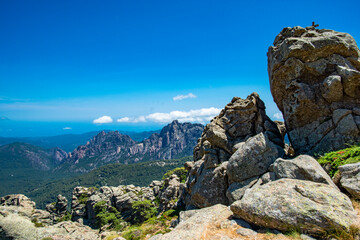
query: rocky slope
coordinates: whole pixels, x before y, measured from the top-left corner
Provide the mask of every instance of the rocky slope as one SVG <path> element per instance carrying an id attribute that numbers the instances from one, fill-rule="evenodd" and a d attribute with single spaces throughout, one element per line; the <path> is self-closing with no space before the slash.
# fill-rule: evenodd
<path id="1" fill-rule="evenodd" d="M 152 134 L 149 138 L 145 139 L 141 142 L 136 142 L 126 135 L 123 135 L 118 132 L 101 132 L 86 144 L 80 146 L 72 152 L 66 160 L 65 164 L 57 169 L 57 171 L 65 171 L 85 172 L 103 165 L 110 163 L 123 163 L 127 164 L 142 161 L 172 159 L 190 155 L 192 154 L 192 150 L 201 134 L 203 130 L 203 124 L 180 123 L 176 120 L 164 127 L 161 132 Z"/>

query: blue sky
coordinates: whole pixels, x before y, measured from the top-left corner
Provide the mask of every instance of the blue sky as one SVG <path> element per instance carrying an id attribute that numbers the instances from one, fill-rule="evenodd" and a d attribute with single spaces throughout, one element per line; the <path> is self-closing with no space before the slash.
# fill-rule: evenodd
<path id="1" fill-rule="evenodd" d="M 268 80 L 266 52 L 277 34 L 286 26 L 309 26 L 313 20 L 320 24 L 320 28 L 327 28 L 350 33 L 358 42 L 360 38 L 360 18 L 358 11 L 360 5 L 358 1 L 189 1 L 46 1 L 0 1 L 0 136 L 51 135 L 65 133 L 76 133 L 101 129 L 143 130 L 159 128 L 176 116 L 184 120 L 205 122 L 235 96 L 244 98 L 252 92 L 257 91 L 265 102 L 270 117 L 279 112 L 271 97 Z M 174 96 L 190 96 L 175 101 Z M 109 119 L 102 116 L 110 116 L 113 122 L 105 123 Z"/>

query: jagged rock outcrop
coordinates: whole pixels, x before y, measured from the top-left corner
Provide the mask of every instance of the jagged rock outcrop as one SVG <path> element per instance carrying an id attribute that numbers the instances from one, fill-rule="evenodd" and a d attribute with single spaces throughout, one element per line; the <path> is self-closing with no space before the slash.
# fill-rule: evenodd
<path id="1" fill-rule="evenodd" d="M 61 166 L 57 168 L 57 171 L 61 171 L 85 172 L 105 164 L 114 163 L 132 163 L 144 160 L 148 161 L 153 160 L 159 160 L 172 159 L 191 155 L 196 142 L 204 128 L 202 124 L 180 123 L 176 120 L 163 128 L 160 133 L 154 133 L 149 138 L 145 139 L 141 142 L 136 142 L 128 136 L 121 134 L 117 131 L 101 132 L 86 144 L 80 146 L 74 150 Z M 91 161 L 87 161 L 90 157 Z"/>
<path id="2" fill-rule="evenodd" d="M 297 154 L 305 153 L 310 154 L 327 152 L 345 147 L 345 143 L 351 143 L 360 141 L 360 58 L 360 53 L 355 41 L 349 34 L 311 27 L 304 28 L 300 27 L 288 28 L 283 29 L 274 42 L 274 46 L 270 47 L 268 53 L 268 68 L 271 91 L 275 102 L 283 114 L 289 139 Z"/>
<path id="3" fill-rule="evenodd" d="M 187 208 L 201 208 L 206 207 L 220 203 L 226 205 L 233 201 L 234 196 L 229 197 L 228 188 L 232 192 L 253 177 L 259 178 L 260 176 L 268 171 L 268 167 L 279 157 L 284 155 L 283 147 L 284 147 L 283 139 L 276 124 L 265 114 L 265 105 L 259 97 L 257 93 L 253 93 L 245 99 L 235 97 L 205 128 L 197 145 L 194 149 L 194 164 L 188 164 L 189 171 L 186 184 L 186 188 L 183 198 Z"/>
<path id="4" fill-rule="evenodd" d="M 128 222 L 134 222 L 138 217 L 136 211 L 133 207 L 133 203 L 141 201 L 149 200 L 153 205 L 158 207 L 159 213 L 169 210 L 178 206 L 178 200 L 183 189 L 184 184 L 180 183 L 180 179 L 178 175 L 174 174 L 162 181 L 154 181 L 147 187 L 140 187 L 132 185 L 121 185 L 117 187 L 112 187 L 104 186 L 99 189 L 82 187 L 78 187 L 74 188 L 73 193 L 71 210 L 72 214 L 72 220 L 95 227 L 97 227 L 96 222 L 96 216 L 95 205 L 100 202 L 104 202 L 107 209 L 114 207 L 121 215 L 124 220 Z M 158 199 L 159 202 L 154 201 Z"/>
<path id="5" fill-rule="evenodd" d="M 233 203 L 230 208 L 236 216 L 249 222 L 261 226 L 286 231 L 292 230 L 295 227 L 305 232 L 315 235 L 319 235 L 323 234 L 330 229 L 340 231 L 348 229 L 357 219 L 356 213 L 349 198 L 330 185 L 308 181 L 284 178 L 276 181 L 273 181 L 258 187 L 254 190 L 250 191 L 246 191 L 242 199 Z"/>
<path id="6" fill-rule="evenodd" d="M 72 195 L 71 210 L 72 220 L 74 221 L 78 221 L 82 224 L 84 219 L 87 219 L 86 204 L 90 196 L 96 191 L 94 188 L 77 187 L 73 189 Z"/>
<path id="7" fill-rule="evenodd" d="M 68 201 L 65 196 L 59 195 L 57 197 L 57 201 L 53 203 L 46 205 L 46 210 L 50 213 L 50 217 L 53 222 L 55 223 L 57 222 L 67 214 L 68 214 L 67 208 L 68 206 Z"/>
<path id="8" fill-rule="evenodd" d="M 0 198 L 0 206 L 11 206 L 22 207 L 22 208 L 31 210 L 35 209 L 36 204 L 23 194 L 12 194 Z"/>
<path id="9" fill-rule="evenodd" d="M 160 201 L 159 207 L 159 211 L 162 212 L 175 208 L 178 202 L 178 198 L 180 194 L 184 187 L 184 184 L 180 183 L 180 178 L 175 174 L 174 174 L 164 180 L 163 187 L 164 188 L 159 191 L 158 197 Z"/>
<path id="10" fill-rule="evenodd" d="M 46 211 L 35 208 L 36 204 L 24 195 L 22 194 L 12 194 L 0 198 L 0 215 L 5 216 L 12 214 L 18 214 L 25 217 L 30 220 L 39 224 L 51 224 L 52 222 L 50 218 L 50 213 Z"/>
<path id="11" fill-rule="evenodd" d="M 347 192 L 351 194 L 351 196 L 357 199 L 360 199 L 360 163 L 357 163 L 353 164 L 348 164 L 341 166 L 339 166 L 340 178 L 340 184 L 342 188 L 346 189 Z"/>

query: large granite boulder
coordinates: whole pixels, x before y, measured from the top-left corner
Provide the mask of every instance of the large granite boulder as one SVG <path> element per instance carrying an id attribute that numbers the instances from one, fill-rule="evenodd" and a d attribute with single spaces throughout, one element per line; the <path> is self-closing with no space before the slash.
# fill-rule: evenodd
<path id="1" fill-rule="evenodd" d="M 271 141 L 266 133 L 260 133 L 252 137 L 251 137 L 245 142 L 241 143 L 238 149 L 231 157 L 227 166 L 227 171 L 230 183 L 237 182 L 241 182 L 256 176 L 259 176 L 267 172 L 270 166 L 278 157 L 283 155 L 284 153 L 282 148 Z"/>
<path id="2" fill-rule="evenodd" d="M 271 91 L 275 102 L 283 114 L 288 135 L 296 154 L 306 153 L 307 154 L 322 153 L 342 148 L 348 143 L 360 142 L 360 112 L 359 108 L 360 102 L 360 53 L 355 41 L 349 34 L 311 27 L 304 28 L 300 27 L 288 28 L 283 29 L 274 41 L 274 46 L 269 47 L 268 56 L 268 69 Z"/>
<path id="3" fill-rule="evenodd" d="M 232 193 L 239 187 L 244 185 L 243 181 L 247 182 L 249 178 L 258 177 L 267 172 L 270 165 L 279 157 L 284 155 L 283 147 L 284 149 L 283 137 L 280 132 L 278 126 L 265 114 L 265 105 L 257 93 L 252 93 L 245 99 L 234 97 L 230 103 L 206 126 L 198 143 L 194 150 L 194 164 L 186 164 L 189 171 L 186 183 L 185 193 L 183 196 L 187 209 L 208 207 L 217 204 L 222 204 L 227 205 L 233 201 L 238 199 L 228 193 L 228 188 Z"/>
<path id="4" fill-rule="evenodd" d="M 347 190 L 346 191 L 350 193 L 352 197 L 359 199 L 360 199 L 360 163 L 353 163 L 355 164 L 350 164 L 344 165 L 339 167 L 340 177 L 340 181 L 341 187 L 342 187 Z"/>
<path id="5" fill-rule="evenodd" d="M 330 177 L 316 160 L 312 157 L 308 155 L 301 155 L 293 159 L 286 159 L 278 158 L 270 168 L 270 169 L 275 175 L 277 179 L 284 178 L 297 179 L 301 180 L 305 180 L 327 184 L 332 186 L 337 189 L 336 185 L 334 183 Z"/>
<path id="6" fill-rule="evenodd" d="M 276 181 L 273 181 L 258 187 L 253 190 L 247 190 L 241 200 L 235 202 L 230 206 L 235 216 L 257 225 L 282 231 L 290 231 L 297 227 L 300 231 L 316 235 L 320 235 L 330 230 L 339 231 L 346 230 L 357 220 L 357 216 L 348 197 L 330 185 L 308 181 L 284 178 Z"/>

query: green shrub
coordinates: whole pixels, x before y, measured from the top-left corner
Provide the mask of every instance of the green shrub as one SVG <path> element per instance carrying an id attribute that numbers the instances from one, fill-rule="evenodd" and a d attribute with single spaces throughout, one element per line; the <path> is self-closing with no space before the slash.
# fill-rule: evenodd
<path id="1" fill-rule="evenodd" d="M 179 167 L 177 168 L 176 168 L 165 173 L 162 178 L 163 180 L 169 177 L 174 174 L 175 174 L 180 178 L 180 182 L 183 183 L 185 183 L 187 174 L 187 170 L 183 167 Z"/>
<path id="2" fill-rule="evenodd" d="M 106 225 L 109 225 L 108 229 L 113 229 L 119 231 L 123 230 L 126 226 L 126 222 L 122 219 L 120 213 L 118 212 L 116 208 L 112 207 L 108 208 L 106 202 L 104 201 L 100 201 L 94 205 L 94 209 L 96 216 L 95 216 L 97 228 L 98 227 L 100 228 Z"/>
<path id="3" fill-rule="evenodd" d="M 82 193 L 78 198 L 78 202 L 81 204 L 86 204 L 86 202 L 87 202 L 89 198 L 88 194 L 84 193 Z"/>
<path id="4" fill-rule="evenodd" d="M 338 167 L 347 164 L 360 162 L 360 144 L 358 145 L 352 146 L 348 148 L 340 150 L 327 153 L 323 156 L 318 159 L 318 162 L 326 169 L 328 169 L 328 173 L 332 178 L 338 171 Z"/>
<path id="5" fill-rule="evenodd" d="M 153 203 L 149 200 L 146 200 L 142 201 L 136 201 L 132 203 L 132 208 L 134 209 L 135 219 L 136 222 L 143 222 L 155 216 L 157 212 L 157 208 L 153 206 Z"/>

